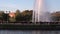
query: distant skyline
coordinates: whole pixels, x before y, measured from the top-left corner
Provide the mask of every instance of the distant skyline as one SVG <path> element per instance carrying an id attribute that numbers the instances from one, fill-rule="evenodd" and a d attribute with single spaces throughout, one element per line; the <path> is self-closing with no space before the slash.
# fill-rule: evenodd
<path id="1" fill-rule="evenodd" d="M 23 10 L 29 10 L 33 9 L 34 4 L 35 0 L 0 0 L 0 10 L 9 11 L 14 11 L 18 9 L 22 11 Z M 51 11 L 60 11 L 60 0 L 46 0 L 46 1 L 48 5 L 48 10 Z"/>

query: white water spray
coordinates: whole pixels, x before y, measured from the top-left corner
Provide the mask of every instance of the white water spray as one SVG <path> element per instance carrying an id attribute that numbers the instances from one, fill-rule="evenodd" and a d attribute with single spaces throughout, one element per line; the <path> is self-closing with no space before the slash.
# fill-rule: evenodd
<path id="1" fill-rule="evenodd" d="M 35 0 L 35 4 L 33 10 L 34 8 L 33 12 L 33 16 L 32 21 L 35 22 L 50 22 L 50 15 L 47 8 L 47 3 L 46 5 L 45 0 Z"/>

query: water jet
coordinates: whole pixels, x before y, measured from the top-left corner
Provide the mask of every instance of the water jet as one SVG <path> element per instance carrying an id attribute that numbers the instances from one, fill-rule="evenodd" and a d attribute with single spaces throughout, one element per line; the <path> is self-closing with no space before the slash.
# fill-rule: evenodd
<path id="1" fill-rule="evenodd" d="M 32 22 L 50 22 L 50 13 L 48 12 L 47 5 L 45 1 L 46 0 L 35 0 L 35 4 L 33 9 L 33 13 Z"/>

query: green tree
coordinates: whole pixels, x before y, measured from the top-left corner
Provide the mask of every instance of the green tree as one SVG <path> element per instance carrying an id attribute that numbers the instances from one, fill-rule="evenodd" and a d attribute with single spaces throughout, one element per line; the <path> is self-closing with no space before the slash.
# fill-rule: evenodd
<path id="1" fill-rule="evenodd" d="M 3 19 L 4 21 L 8 21 L 9 19 L 9 15 L 5 13 L 3 15 Z"/>
<path id="2" fill-rule="evenodd" d="M 60 11 L 56 12 L 51 14 L 51 20 L 54 22 L 60 22 Z"/>
<path id="3" fill-rule="evenodd" d="M 10 17 L 9 20 L 9 22 L 15 22 L 17 20 L 13 17 Z"/>
<path id="4" fill-rule="evenodd" d="M 16 16 L 20 15 L 20 10 L 16 10 Z"/>
<path id="5" fill-rule="evenodd" d="M 21 13 L 23 18 L 22 20 L 25 21 L 30 21 L 32 17 L 32 9 L 31 11 L 27 10 L 26 10 Z"/>
<path id="6" fill-rule="evenodd" d="M 4 11 L 0 11 L 0 20 L 3 20 Z"/>
<path id="7" fill-rule="evenodd" d="M 21 17 L 20 10 L 16 10 L 16 14 L 15 18 L 16 16 L 16 21 L 20 21 L 21 19 Z"/>

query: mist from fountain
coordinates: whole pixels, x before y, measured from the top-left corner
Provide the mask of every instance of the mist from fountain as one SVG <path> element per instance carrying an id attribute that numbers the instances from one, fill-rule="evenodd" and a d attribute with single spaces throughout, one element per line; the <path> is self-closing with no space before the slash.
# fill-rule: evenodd
<path id="1" fill-rule="evenodd" d="M 47 5 L 45 1 L 46 0 L 35 0 L 35 4 L 33 10 L 32 22 L 50 22 L 50 13 L 48 12 Z"/>

